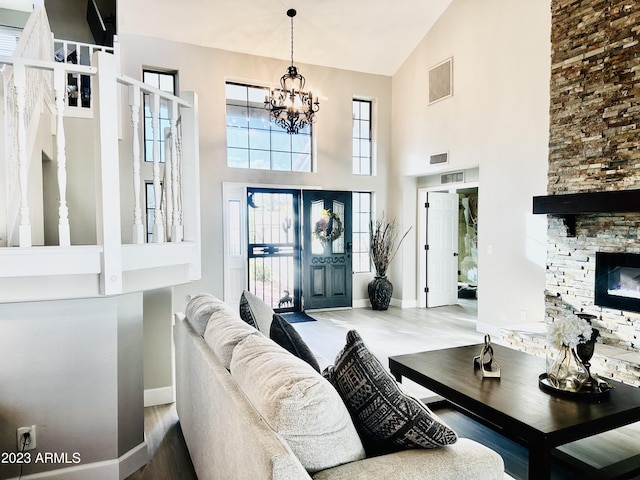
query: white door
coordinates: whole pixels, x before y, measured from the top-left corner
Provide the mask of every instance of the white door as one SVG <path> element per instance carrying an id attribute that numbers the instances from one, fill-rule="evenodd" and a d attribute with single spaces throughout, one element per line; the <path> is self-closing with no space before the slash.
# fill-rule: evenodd
<path id="1" fill-rule="evenodd" d="M 427 247 L 426 251 L 427 271 L 426 293 L 427 297 L 427 307 L 433 307 L 458 303 L 458 193 L 451 193 L 429 192 L 427 196 Z"/>

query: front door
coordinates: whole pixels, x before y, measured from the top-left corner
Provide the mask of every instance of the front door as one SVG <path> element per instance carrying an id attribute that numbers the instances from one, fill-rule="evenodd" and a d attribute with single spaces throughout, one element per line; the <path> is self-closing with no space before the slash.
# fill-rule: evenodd
<path id="1" fill-rule="evenodd" d="M 301 311 L 300 295 L 300 247 L 298 207 L 300 192 L 296 190 L 248 188 L 247 195 L 248 245 L 248 289 L 278 312 L 293 311 Z"/>
<path id="2" fill-rule="evenodd" d="M 352 264 L 351 251 L 352 243 L 351 192 L 321 191 L 303 191 L 303 297 L 304 309 L 347 307 L 352 306 Z"/>

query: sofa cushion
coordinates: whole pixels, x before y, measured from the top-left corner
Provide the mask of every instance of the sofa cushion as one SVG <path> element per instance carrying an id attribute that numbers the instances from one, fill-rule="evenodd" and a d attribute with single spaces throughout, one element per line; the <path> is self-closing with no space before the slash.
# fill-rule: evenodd
<path id="1" fill-rule="evenodd" d="M 245 394 L 267 423 L 285 439 L 293 452 L 307 470 L 311 473 L 352 461 L 364 458 L 365 453 L 348 411 L 335 389 L 307 363 L 286 351 L 271 340 L 259 335 L 252 335 L 245 338 L 236 346 L 231 363 L 231 374 Z"/>
<path id="2" fill-rule="evenodd" d="M 214 312 L 223 309 L 228 309 L 228 307 L 223 301 L 212 295 L 207 293 L 200 293 L 191 297 L 185 308 L 185 315 L 188 320 L 198 335 L 203 336 L 210 316 Z"/>
<path id="3" fill-rule="evenodd" d="M 270 328 L 274 313 L 273 309 L 251 292 L 245 290 L 241 295 L 239 309 L 240 317 L 247 323 L 255 327 L 265 336 L 269 336 Z"/>
<path id="4" fill-rule="evenodd" d="M 393 377 L 386 371 L 381 363 L 368 349 L 357 332 L 353 330 L 348 332 L 346 346 L 338 355 L 334 366 L 325 370 L 323 374 L 335 387 L 340 394 L 352 416 L 368 455 L 373 456 L 409 448 L 431 448 L 453 444 L 457 439 L 456 433 L 445 424 L 420 401 L 402 392 Z"/>
<path id="5" fill-rule="evenodd" d="M 269 337 L 279 345 L 294 355 L 308 363 L 319 373 L 320 367 L 316 358 L 295 328 L 291 325 L 279 314 L 274 314 L 270 329 Z"/>
<path id="6" fill-rule="evenodd" d="M 224 367 L 229 370 L 234 349 L 239 342 L 249 335 L 261 335 L 257 329 L 240 320 L 235 312 L 229 306 L 225 309 L 221 309 L 211 314 L 210 319 L 205 330 L 204 339 L 207 344 Z"/>

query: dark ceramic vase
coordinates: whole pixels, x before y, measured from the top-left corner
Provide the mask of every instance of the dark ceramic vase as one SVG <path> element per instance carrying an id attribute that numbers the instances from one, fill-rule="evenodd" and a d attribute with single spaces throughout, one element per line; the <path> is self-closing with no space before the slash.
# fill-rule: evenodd
<path id="1" fill-rule="evenodd" d="M 386 276 L 377 276 L 372 279 L 368 285 L 368 293 L 371 304 L 373 310 L 386 310 L 388 309 L 393 291 L 393 286 Z"/>

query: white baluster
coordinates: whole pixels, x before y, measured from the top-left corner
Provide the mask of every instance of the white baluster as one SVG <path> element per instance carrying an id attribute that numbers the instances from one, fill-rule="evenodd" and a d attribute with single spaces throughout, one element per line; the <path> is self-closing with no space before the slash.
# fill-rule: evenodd
<path id="1" fill-rule="evenodd" d="M 178 154 L 178 131 L 177 126 L 179 111 L 177 102 L 172 101 L 171 106 L 171 140 L 170 138 L 172 173 L 171 177 L 172 189 L 172 204 L 171 237 L 173 242 L 182 242 L 183 236 L 182 227 L 180 223 L 180 210 L 179 208 L 180 188 Z"/>
<path id="2" fill-rule="evenodd" d="M 164 243 L 165 236 L 161 205 L 161 197 L 162 189 L 160 181 L 160 143 L 159 120 L 159 94 L 152 92 L 151 97 L 152 131 L 153 129 L 153 180 L 155 203 L 153 233 L 153 243 Z"/>
<path id="3" fill-rule="evenodd" d="M 26 85 L 26 70 L 24 65 L 20 64 L 14 64 L 14 76 L 16 107 L 17 120 L 16 118 L 18 161 L 18 176 L 20 192 L 20 202 L 19 247 L 28 247 L 32 246 L 30 215 L 30 210 L 28 202 L 28 161 L 26 147 L 25 105 L 26 103 L 25 93 Z"/>
<path id="4" fill-rule="evenodd" d="M 129 102 L 131 109 L 131 119 L 133 132 L 132 137 L 133 176 L 134 202 L 134 210 L 133 208 L 134 219 L 132 229 L 132 241 L 135 245 L 144 243 L 144 226 L 142 220 L 141 195 L 141 174 L 139 124 L 140 106 L 140 87 L 135 85 L 129 85 Z"/>
<path id="5" fill-rule="evenodd" d="M 56 68 L 54 72 L 54 86 L 56 113 L 57 177 L 60 201 L 58 210 L 59 214 L 58 228 L 59 234 L 59 246 L 70 246 L 70 228 L 68 214 L 68 209 L 66 199 L 67 182 L 66 161 L 66 143 L 64 126 L 63 122 L 64 116 L 66 83 L 64 68 Z"/>
<path id="6" fill-rule="evenodd" d="M 172 202 L 172 183 L 171 144 L 171 128 L 164 128 L 164 142 L 165 146 L 164 155 L 164 178 L 163 182 L 164 190 L 165 206 L 166 224 L 170 227 L 172 218 L 173 207 Z M 172 232 L 171 228 L 168 228 L 167 233 Z M 173 241 L 171 237 L 169 241 Z"/>

